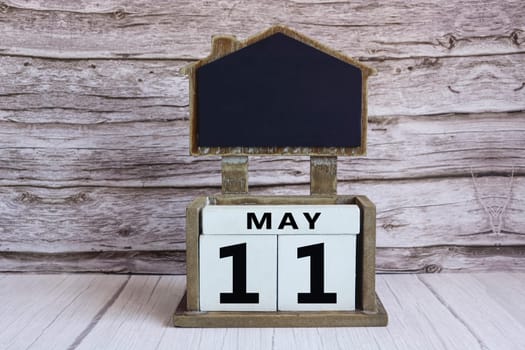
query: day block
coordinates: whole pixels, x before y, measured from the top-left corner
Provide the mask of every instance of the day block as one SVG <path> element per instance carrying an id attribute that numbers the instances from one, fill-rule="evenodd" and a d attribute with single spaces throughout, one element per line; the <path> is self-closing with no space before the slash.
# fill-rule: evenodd
<path id="1" fill-rule="evenodd" d="M 356 235 L 284 235 L 278 237 L 278 310 L 286 311 L 355 310 L 356 289 Z"/>
<path id="2" fill-rule="evenodd" d="M 202 234 L 310 234 L 358 234 L 360 229 L 360 211 L 358 205 L 208 205 L 202 209 Z"/>
<path id="3" fill-rule="evenodd" d="M 200 235 L 200 307 L 201 311 L 275 311 L 277 299 L 277 236 L 252 235 L 248 236 L 234 235 Z"/>

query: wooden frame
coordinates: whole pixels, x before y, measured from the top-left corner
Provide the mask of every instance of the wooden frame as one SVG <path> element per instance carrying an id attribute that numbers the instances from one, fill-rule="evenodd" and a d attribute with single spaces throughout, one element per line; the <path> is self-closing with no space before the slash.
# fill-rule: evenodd
<path id="1" fill-rule="evenodd" d="M 366 154 L 367 116 L 367 78 L 375 73 L 374 69 L 365 65 L 354 59 L 329 48 L 314 40 L 284 26 L 274 26 L 244 41 L 238 41 L 234 36 L 215 36 L 212 40 L 212 51 L 209 56 L 188 66 L 182 70 L 189 75 L 190 86 L 189 90 L 190 100 L 190 154 L 195 156 L 204 155 L 235 155 L 239 156 L 256 155 L 299 155 L 322 156 L 357 156 Z M 360 69 L 362 74 L 361 111 L 361 144 L 357 147 L 281 147 L 199 147 L 197 140 L 198 121 L 197 98 L 198 89 L 196 75 L 197 70 L 202 66 L 268 37 L 276 33 L 282 33 L 288 36 Z"/>
<path id="2" fill-rule="evenodd" d="M 374 74 L 374 70 L 351 58 L 328 48 L 312 39 L 283 26 L 274 26 L 263 32 L 242 42 L 231 36 L 215 36 L 212 41 L 212 51 L 209 56 L 185 68 L 185 73 L 189 75 L 190 87 L 190 155 L 222 155 L 222 195 L 196 198 L 187 209 L 186 221 L 187 277 L 187 291 L 180 303 L 174 316 L 174 325 L 181 327 L 325 327 L 348 326 L 385 326 L 388 321 L 387 313 L 375 292 L 376 207 L 366 196 L 337 196 L 337 156 L 364 155 L 366 151 L 367 117 L 367 79 L 369 75 Z M 361 209 L 361 226 L 356 245 L 356 309 L 352 311 L 311 311 L 289 312 L 278 311 L 266 312 L 236 312 L 216 311 L 206 312 L 200 311 L 199 297 L 199 236 L 201 232 L 201 210 L 207 205 L 288 205 L 357 204 Z M 199 68 L 211 62 L 271 36 L 277 33 L 281 33 L 356 67 L 360 70 L 362 75 L 361 98 L 361 143 L 356 147 L 204 147 L 198 146 L 197 73 Z M 310 155 L 311 171 L 310 196 L 248 196 L 248 155 Z"/>
<path id="3" fill-rule="evenodd" d="M 216 195 L 216 196 L 196 198 L 187 209 L 186 239 L 187 251 L 187 293 L 180 303 L 174 316 L 174 325 L 181 327 L 326 327 L 349 326 L 385 326 L 387 322 L 387 314 L 375 292 L 375 252 L 376 230 L 376 212 L 375 205 L 365 196 L 339 196 L 335 195 L 303 196 L 261 196 L 239 195 Z M 206 205 L 243 205 L 311 204 L 357 204 L 361 210 L 361 232 L 357 239 L 356 292 L 356 311 L 289 312 L 200 312 L 199 301 L 199 255 L 200 211 Z"/>

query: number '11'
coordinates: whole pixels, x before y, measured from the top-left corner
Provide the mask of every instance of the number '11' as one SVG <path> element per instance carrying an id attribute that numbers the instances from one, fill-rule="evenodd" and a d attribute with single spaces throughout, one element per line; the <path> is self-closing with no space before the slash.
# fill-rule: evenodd
<path id="1" fill-rule="evenodd" d="M 298 303 L 337 303 L 337 293 L 326 293 L 324 290 L 324 242 L 317 244 L 297 248 L 297 258 L 310 257 L 310 293 L 297 293 Z M 220 248 L 220 258 L 232 257 L 233 262 L 232 275 L 233 273 L 232 293 L 220 293 L 220 303 L 226 304 L 235 303 L 259 303 L 259 293 L 247 293 L 246 280 L 246 243 L 244 243 Z"/>

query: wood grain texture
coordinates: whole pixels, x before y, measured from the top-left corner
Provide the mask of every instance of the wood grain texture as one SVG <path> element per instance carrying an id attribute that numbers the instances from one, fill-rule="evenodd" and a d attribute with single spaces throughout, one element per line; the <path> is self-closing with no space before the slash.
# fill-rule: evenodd
<path id="1" fill-rule="evenodd" d="M 186 208 L 186 223 L 185 227 L 186 241 L 186 275 L 187 279 L 186 288 L 187 310 L 191 310 L 196 311 L 200 310 L 200 285 L 199 252 L 200 252 L 199 245 L 200 214 L 200 210 L 206 203 L 206 197 L 198 197 Z"/>
<path id="2" fill-rule="evenodd" d="M 524 273 L 486 273 L 482 274 L 396 275 L 378 275 L 377 288 L 390 317 L 389 327 L 371 328 L 353 328 L 207 329 L 183 329 L 170 327 L 170 318 L 184 291 L 185 278 L 181 276 L 26 275 L 0 275 L 1 318 L 0 343 L 2 348 L 119 349 L 133 350 L 168 349 L 254 349 L 291 350 L 330 349 L 341 350 L 351 348 L 376 350 L 383 349 L 482 349 L 491 350 L 523 348 L 525 339 L 523 335 L 525 324 L 512 310 L 518 310 L 523 306 L 524 288 L 515 289 L 517 281 L 525 281 Z"/>
<path id="3" fill-rule="evenodd" d="M 35 124 L 0 122 L 0 185 L 24 185 L 54 187 L 94 186 L 129 187 L 175 187 L 220 186 L 220 164 L 219 157 L 189 157 L 187 122 L 183 121 L 141 123 L 143 122 L 97 124 L 88 126 L 63 124 Z M 470 177 L 472 172 L 479 176 L 497 174 L 509 176 L 513 168 L 515 176 L 524 176 L 525 169 L 525 112 L 512 113 L 463 115 L 447 115 L 416 117 L 399 117 L 371 118 L 369 128 L 369 151 L 366 157 L 349 158 L 340 157 L 338 161 L 338 179 L 345 181 L 412 179 L 432 177 Z M 309 163 L 307 157 L 250 157 L 249 174 L 249 186 L 303 183 L 309 182 Z"/>
<path id="4" fill-rule="evenodd" d="M 390 326 L 385 332 L 388 336 L 380 341 L 378 348 L 407 349 L 419 349 L 423 348 L 434 349 L 452 349 L 456 348 L 477 349 L 477 339 L 469 331 L 468 327 L 460 322 L 426 287 L 416 276 L 411 275 L 391 277 L 378 276 L 377 287 L 381 292 L 381 296 L 385 298 L 390 318 Z M 433 320 L 440 320 L 434 323 Z M 388 345 L 392 342 L 393 346 Z M 396 340 L 389 339 L 391 337 Z"/>
<path id="5" fill-rule="evenodd" d="M 518 322 L 525 326 L 525 304 L 514 305 L 511 301 L 514 300 L 519 300 L 521 294 L 525 287 L 525 279 L 523 275 L 517 274 L 511 274 L 493 273 L 488 275 L 477 273 L 470 276 L 476 280 L 475 283 L 481 288 L 487 291 L 490 298 L 496 302 L 510 314 Z"/>
<path id="6" fill-rule="evenodd" d="M 171 329 L 169 312 L 173 313 L 175 307 L 182 296 L 184 289 L 184 278 L 163 277 L 159 276 L 132 276 L 125 288 L 113 304 L 85 337 L 79 343 L 76 349 L 100 349 L 104 348 L 119 349 L 153 349 L 157 347 L 165 333 Z M 125 326 L 125 331 L 120 327 Z"/>
<path id="7" fill-rule="evenodd" d="M 53 253 L 43 253 L 27 251 L 0 251 L 0 272 L 54 273 L 78 272 L 82 273 L 95 272 L 126 274 L 130 273 L 137 274 L 186 274 L 186 250 L 176 250 L 166 251 L 160 250 L 134 251 L 106 251 L 69 251 Z"/>
<path id="8" fill-rule="evenodd" d="M 432 276 L 418 277 L 454 315 L 463 323 L 468 326 L 469 330 L 478 340 L 481 348 L 500 348 L 517 349 L 525 347 L 525 326 L 506 310 L 514 305 L 514 300 L 508 298 L 504 302 L 493 300 L 492 290 L 486 289 L 483 284 L 473 276 L 468 275 L 460 280 L 446 277 L 438 280 Z M 468 321 L 474 319 L 489 319 L 491 322 L 473 323 Z M 483 278 L 490 279 L 490 275 Z"/>
<path id="9" fill-rule="evenodd" d="M 483 272 L 512 271 L 523 272 L 523 262 L 525 258 L 525 246 L 521 245 L 493 246 L 463 245 L 444 245 L 440 246 L 435 246 L 404 248 L 382 247 L 377 248 L 377 271 L 380 273 L 429 273 L 452 272 Z"/>
<path id="10" fill-rule="evenodd" d="M 0 294 L 3 301 L 0 307 L 1 317 L 0 346 L 4 349 L 40 349 L 44 348 L 67 349 L 74 341 L 76 336 L 86 329 L 115 292 L 126 282 L 127 276 L 94 276 L 78 275 L 74 276 L 58 275 L 34 275 L 30 276 L 11 275 L 0 281 Z"/>
<path id="11" fill-rule="evenodd" d="M 163 251 L 113 251 L 91 252 L 42 253 L 24 252 L 0 252 L 1 272 L 14 272 L 61 273 L 73 271 L 78 272 L 139 273 L 178 275 L 186 274 L 186 257 L 185 250 Z M 525 248 L 523 245 L 497 246 L 474 246 L 445 245 L 441 246 L 415 247 L 377 247 L 376 271 L 382 274 L 417 273 L 509 271 L 524 272 L 523 264 Z"/>
<path id="12" fill-rule="evenodd" d="M 220 192 L 220 158 L 214 157 L 192 158 L 188 156 L 188 80 L 179 69 L 210 53 L 211 34 L 233 34 L 242 40 L 275 24 L 284 24 L 344 54 L 356 57 L 379 72 L 369 80 L 368 156 L 338 160 L 339 194 L 365 194 L 378 206 L 378 272 L 421 272 L 510 269 L 523 271 L 525 144 L 525 11 L 520 1 L 450 1 L 437 4 L 419 1 L 370 3 L 366 1 L 163 1 L 153 2 L 112 0 L 104 3 L 88 0 L 79 2 L 2 0 L 0 4 L 0 254 L 2 271 L 87 271 L 184 273 L 184 209 L 195 197 Z M 256 194 L 308 194 L 309 166 L 307 157 L 250 158 L 249 184 Z"/>
<path id="13" fill-rule="evenodd" d="M 5 269 L 11 271 L 18 269 L 30 270 L 60 269 L 60 258 L 65 267 L 81 271 L 98 271 L 95 260 L 84 267 L 74 263 L 74 252 L 128 251 L 129 255 L 100 258 L 100 270 L 117 271 L 154 272 L 156 263 L 160 272 L 184 273 L 181 263 L 173 264 L 173 255 L 161 253 L 156 257 L 146 254 L 143 262 L 139 252 L 135 265 L 133 251 L 175 251 L 184 249 L 184 209 L 196 196 L 219 192 L 219 188 L 178 189 L 160 188 L 141 189 L 83 187 L 60 189 L 47 189 L 36 187 L 4 187 L 0 193 L 2 206 L 2 251 L 21 254 L 4 255 Z M 524 266 L 518 262 L 523 259 L 525 236 L 521 230 L 524 224 L 523 208 L 525 201 L 516 194 L 523 193 L 525 184 L 522 177 L 515 177 L 510 190 L 510 177 L 493 177 L 477 178 L 477 195 L 471 178 L 449 178 L 412 181 L 372 182 L 342 182 L 339 187 L 340 194 L 365 193 L 378 207 L 377 221 L 378 267 L 380 271 L 409 271 L 430 272 L 444 270 L 454 271 L 466 269 L 483 270 L 507 269 L 522 270 Z M 253 187 L 253 194 L 308 194 L 308 185 L 296 185 L 284 187 Z M 45 253 L 57 253 L 44 258 L 49 264 L 28 263 L 25 268 L 21 262 L 28 253 L 28 261 L 34 251 Z M 507 207 L 498 215 L 485 211 L 483 203 L 497 212 L 506 204 L 509 197 Z M 490 223 L 502 221 L 499 229 Z M 485 246 L 482 255 L 476 246 Z"/>
<path id="14" fill-rule="evenodd" d="M 2 56 L 0 51 L 0 119 L 28 123 L 47 123 L 86 124 L 139 121 L 169 121 L 189 118 L 189 79 L 179 71 L 192 60 L 55 60 L 20 57 Z M 426 57 L 366 62 L 377 70 L 377 74 L 368 79 L 368 116 L 423 115 L 457 112 L 462 113 L 497 112 L 517 111 L 525 109 L 525 53 L 510 55 L 451 57 L 436 58 Z"/>
<path id="15" fill-rule="evenodd" d="M 187 310 L 186 305 L 186 301 L 183 297 L 173 317 L 173 323 L 176 327 L 191 328 L 303 328 L 352 327 L 383 327 L 387 325 L 388 317 L 384 308 L 379 299 L 377 301 L 377 309 L 373 312 L 360 310 L 350 311 L 318 311 L 314 312 L 270 311 L 263 312 L 249 311 L 242 312 L 216 311 L 198 312 Z"/>
<path id="16" fill-rule="evenodd" d="M 379 73 L 369 79 L 369 116 L 400 115 L 421 115 L 445 113 L 470 113 L 520 111 L 524 109 L 523 105 L 525 74 L 520 68 L 525 59 L 523 54 L 501 56 L 497 55 L 439 58 L 441 57 L 428 57 L 400 60 L 389 60 L 370 63 Z"/>
<path id="17" fill-rule="evenodd" d="M 3 187 L 0 192 L 2 251 L 62 252 L 67 251 L 172 250 L 184 248 L 185 207 L 196 197 L 220 192 L 219 188 L 180 189 L 172 188 L 131 189 L 78 187 L 57 190 L 34 187 Z M 505 204 L 509 195 L 509 177 L 490 177 L 478 179 L 480 192 L 479 197 L 475 193 L 471 178 L 434 179 L 413 181 L 339 183 L 339 193 L 347 195 L 365 193 L 377 205 L 377 244 L 381 247 L 408 247 L 446 244 L 469 245 L 475 238 L 475 245 L 519 245 L 525 243 L 525 236 L 521 229 L 525 223 L 523 213 L 525 202 L 518 194 L 524 191 L 525 182 L 522 177 L 513 179 L 511 199 L 504 212 L 499 216 L 487 213 L 483 207 L 483 203 L 496 210 Z M 252 188 L 252 194 L 308 195 L 308 186 L 282 186 Z M 491 225 L 491 218 L 497 222 L 501 217 L 502 225 L 499 231 Z M 429 193 L 425 196 L 416 196 L 420 193 Z M 417 232 L 417 241 L 413 240 Z"/>
<path id="18" fill-rule="evenodd" d="M 75 188 L 59 190 L 35 188 L 5 187 L 1 189 L 1 217 L 2 251 L 17 251 L 48 252 L 101 251 L 164 250 L 184 248 L 184 228 L 185 208 L 198 191 L 191 194 L 186 190 L 153 189 L 144 191 L 104 188 Z"/>
<path id="19" fill-rule="evenodd" d="M 310 195 L 333 195 L 337 194 L 337 157 L 315 156 L 310 156 Z"/>
<path id="20" fill-rule="evenodd" d="M 361 222 L 360 233 L 357 238 L 357 272 L 356 285 L 357 295 L 361 300 L 357 299 L 357 307 L 369 312 L 374 312 L 379 309 L 378 300 L 374 294 L 376 283 L 376 255 L 377 231 L 376 218 L 377 212 L 375 204 L 365 196 L 356 196 L 356 203 L 360 206 Z"/>
<path id="21" fill-rule="evenodd" d="M 287 25 L 335 49 L 352 56 L 385 57 L 473 55 L 523 52 L 525 12 L 520 1 L 497 2 L 488 0 L 478 1 L 449 1 L 437 4 L 419 1 L 370 3 L 365 0 L 348 2 L 342 1 L 244 1 L 240 2 L 178 1 L 158 1 L 148 4 L 143 1 L 112 0 L 101 4 L 95 1 L 83 1 L 72 4 L 61 1 L 30 1 L 4 0 L 0 15 L 2 19 L 0 29 L 3 34 L 0 49 L 4 54 L 61 58 L 189 58 L 198 59 L 208 54 L 210 36 L 217 34 L 232 34 L 244 38 L 276 24 Z"/>
<path id="22" fill-rule="evenodd" d="M 248 193 L 248 167 L 249 161 L 247 156 L 223 156 L 221 162 L 221 192 L 224 194 L 233 194 Z"/>
<path id="23" fill-rule="evenodd" d="M 0 87 L 0 120 L 10 120 L 23 123 L 57 123 L 87 125 L 92 124 L 114 122 L 118 123 L 134 121 L 169 121 L 188 118 L 188 80 L 178 71 L 189 61 L 163 61 L 159 60 L 147 61 L 102 60 L 53 60 L 3 56 L 0 51 L 0 76 L 2 80 Z"/>

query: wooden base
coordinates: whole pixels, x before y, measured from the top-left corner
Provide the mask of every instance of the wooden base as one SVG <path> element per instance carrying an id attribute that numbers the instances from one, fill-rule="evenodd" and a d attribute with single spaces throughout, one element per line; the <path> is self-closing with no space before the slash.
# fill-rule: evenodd
<path id="1" fill-rule="evenodd" d="M 235 312 L 217 311 L 209 312 L 187 311 L 186 305 L 186 293 L 180 302 L 176 311 L 173 317 L 174 325 L 178 327 L 203 328 L 237 328 L 290 327 L 369 327 L 386 326 L 388 322 L 388 317 L 385 309 L 377 295 L 376 298 L 378 309 L 377 313 L 367 313 L 358 310 L 354 311 L 334 311 L 270 312 Z"/>

